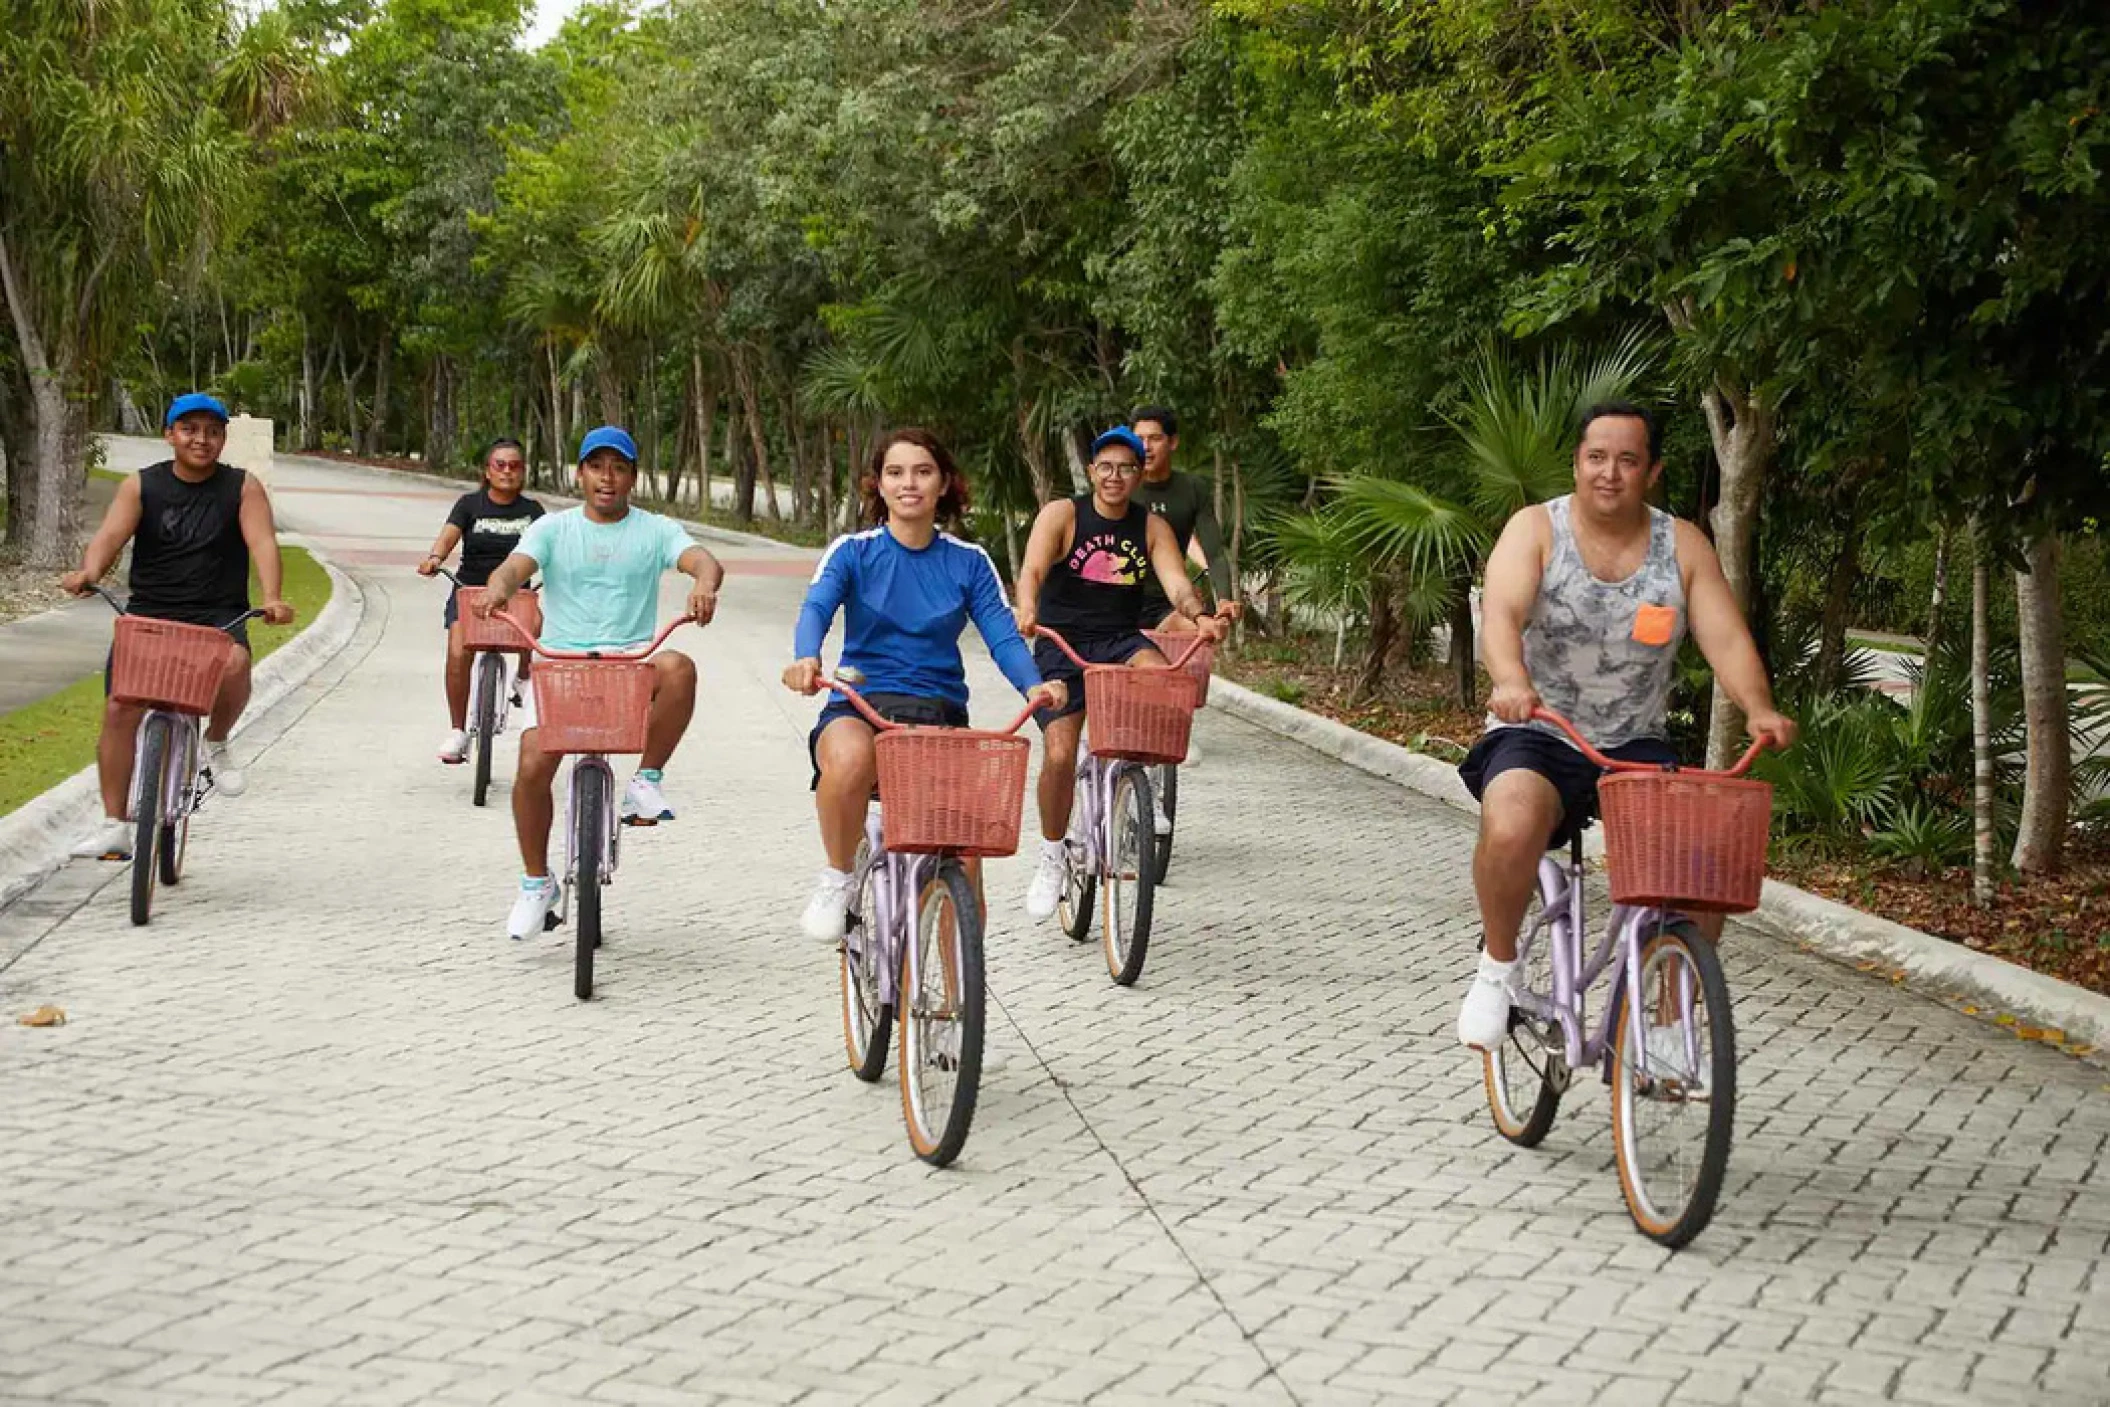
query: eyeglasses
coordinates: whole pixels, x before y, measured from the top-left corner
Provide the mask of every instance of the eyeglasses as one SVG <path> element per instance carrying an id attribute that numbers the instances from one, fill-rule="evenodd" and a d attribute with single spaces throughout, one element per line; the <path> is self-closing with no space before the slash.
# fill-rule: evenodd
<path id="1" fill-rule="evenodd" d="M 1109 461 L 1096 461 L 1090 466 L 1093 473 L 1103 476 L 1126 478 L 1138 478 L 1142 471 L 1140 466 L 1135 464 Z"/>

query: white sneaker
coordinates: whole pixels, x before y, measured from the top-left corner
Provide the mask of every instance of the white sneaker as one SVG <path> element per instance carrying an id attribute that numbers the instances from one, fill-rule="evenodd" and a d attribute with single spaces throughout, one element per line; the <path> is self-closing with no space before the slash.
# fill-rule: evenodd
<path id="1" fill-rule="evenodd" d="M 1026 912 L 1034 921 L 1044 920 L 1055 913 L 1065 885 L 1067 862 L 1064 842 L 1043 841 L 1040 857 L 1025 900 Z"/>
<path id="2" fill-rule="evenodd" d="M 1160 838 L 1172 835 L 1174 828 L 1173 821 L 1165 809 L 1162 793 L 1153 793 L 1154 821 L 1154 834 Z"/>
<path id="3" fill-rule="evenodd" d="M 825 867 L 816 882 L 808 903 L 800 919 L 800 926 L 805 935 L 816 941 L 832 944 L 840 942 L 845 934 L 847 908 L 854 877 L 850 874 Z"/>
<path id="4" fill-rule="evenodd" d="M 215 742 L 208 739 L 205 743 L 204 770 L 211 778 L 214 789 L 230 798 L 239 797 L 247 790 L 245 773 L 234 763 L 230 749 L 225 741 Z"/>
<path id="5" fill-rule="evenodd" d="M 562 894 L 562 885 L 553 875 L 536 878 L 523 876 L 507 925 L 508 936 L 517 942 L 532 938 L 556 927 L 563 920 L 555 911 Z"/>
<path id="6" fill-rule="evenodd" d="M 646 777 L 641 770 L 630 779 L 621 803 L 621 819 L 624 824 L 639 826 L 650 826 L 675 819 L 675 814 L 662 792 L 659 779 Z"/>
<path id="7" fill-rule="evenodd" d="M 461 729 L 453 729 L 447 736 L 438 752 L 438 758 L 443 764 L 458 765 L 464 762 L 468 754 L 470 740 L 468 732 Z"/>
<path id="8" fill-rule="evenodd" d="M 135 827 L 131 822 L 106 817 L 73 846 L 70 853 L 74 858 L 123 861 L 131 859 Z"/>
<path id="9" fill-rule="evenodd" d="M 1497 962 L 1483 954 L 1476 974 L 1461 1006 L 1457 1027 L 1460 1045 L 1485 1051 L 1496 1049 L 1508 1031 L 1512 999 L 1511 981 L 1515 964 Z"/>

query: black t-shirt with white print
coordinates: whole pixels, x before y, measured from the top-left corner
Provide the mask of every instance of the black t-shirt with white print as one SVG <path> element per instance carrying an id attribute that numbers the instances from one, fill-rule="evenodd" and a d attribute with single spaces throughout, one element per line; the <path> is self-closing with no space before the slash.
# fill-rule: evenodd
<path id="1" fill-rule="evenodd" d="M 545 509 L 536 501 L 522 495 L 503 505 L 493 502 L 486 487 L 460 497 L 446 520 L 462 533 L 462 560 L 458 575 L 465 585 L 484 586 L 492 572 L 512 553 L 529 524 L 544 515 Z"/>

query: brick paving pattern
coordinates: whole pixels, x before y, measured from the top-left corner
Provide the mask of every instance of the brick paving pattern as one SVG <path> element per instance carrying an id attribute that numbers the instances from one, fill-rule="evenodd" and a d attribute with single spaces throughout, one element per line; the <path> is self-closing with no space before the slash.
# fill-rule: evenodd
<path id="1" fill-rule="evenodd" d="M 1744 929 L 1726 944 L 1741 1044 L 1738 1146 L 1715 1226 L 1675 1257 L 1633 1232 L 1618 1195 L 1602 1087 L 1579 1079 L 1547 1144 L 1527 1154 L 1497 1138 L 1450 1023 L 1473 950 L 1468 824 L 1460 815 L 1216 714 L 1201 721 L 1207 764 L 1183 779 L 1180 848 L 1141 985 L 1112 988 L 1097 950 L 1022 919 L 1023 863 L 991 865 L 992 1070 L 965 1157 L 939 1174 L 909 1156 L 893 1081 L 863 1087 L 842 1066 L 834 959 L 793 927 L 816 860 L 803 741 L 814 708 L 776 685 L 801 584 L 796 553 L 734 547 L 721 622 L 677 638 L 701 665 L 704 709 L 668 777 L 681 820 L 626 842 L 593 1004 L 572 1001 L 565 944 L 510 945 L 501 931 L 516 872 L 500 770 L 491 811 L 472 810 L 464 771 L 438 767 L 439 589 L 408 574 L 444 507 L 425 489 L 285 459 L 280 515 L 369 586 L 370 614 L 353 646 L 252 737 L 251 793 L 200 815 L 185 884 L 162 895 L 150 929 L 128 926 L 120 869 L 76 864 L 0 917 L 0 1012 L 58 1002 L 73 1018 L 60 1030 L 0 1029 L 0 1402 L 720 1403 L 2099 1402 L 2110 1400 L 2110 1091 L 2104 1072 Z M 978 717 L 1002 713 L 1009 693 L 978 659 Z"/>

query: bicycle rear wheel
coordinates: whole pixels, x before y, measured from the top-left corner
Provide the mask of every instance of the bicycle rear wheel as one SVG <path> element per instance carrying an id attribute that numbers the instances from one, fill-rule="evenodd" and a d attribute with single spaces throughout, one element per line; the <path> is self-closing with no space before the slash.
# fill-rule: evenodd
<path id="1" fill-rule="evenodd" d="M 495 740 L 498 695 L 504 684 L 504 670 L 498 653 L 486 651 L 478 659 L 475 692 L 476 703 L 472 723 L 476 735 L 472 803 L 479 808 L 485 805 L 490 780 Z"/>
<path id="2" fill-rule="evenodd" d="M 885 1069 L 894 1010 L 882 997 L 882 972 L 886 957 L 882 945 L 883 924 L 877 910 L 877 870 L 882 862 L 872 859 L 868 842 L 861 844 L 852 871 L 856 878 L 846 917 L 845 936 L 840 955 L 842 1008 L 845 1048 L 850 1068 L 857 1078 L 868 1083 L 879 1081 Z"/>
<path id="3" fill-rule="evenodd" d="M 196 799 L 193 790 L 195 779 L 195 758 L 192 754 L 199 744 L 197 732 L 186 731 L 177 742 L 172 742 L 170 764 L 174 776 L 184 779 L 177 791 L 179 799 L 174 816 L 162 816 L 156 851 L 160 884 L 173 887 L 180 883 L 187 846 L 187 833 L 190 814 Z"/>
<path id="4" fill-rule="evenodd" d="M 1565 1061 L 1565 1036 L 1560 1023 L 1538 1017 L 1519 1006 L 1512 1008 L 1508 1034 L 1495 1050 L 1483 1052 L 1484 1082 L 1489 1108 L 1498 1132 L 1509 1141 L 1525 1148 L 1538 1147 L 1550 1130 L 1570 1077 Z M 1550 1002 L 1553 995 L 1553 933 L 1550 927 L 1535 929 L 1542 901 L 1535 897 L 1525 917 L 1519 944 L 1515 983 L 1518 991 Z"/>
<path id="5" fill-rule="evenodd" d="M 900 1021 L 898 1073 L 909 1140 L 918 1157 L 939 1168 L 951 1164 L 964 1146 L 977 1104 L 985 1028 L 985 1005 L 982 916 L 961 863 L 948 856 L 918 898 L 915 931 L 904 948 L 897 991 Z"/>
<path id="6" fill-rule="evenodd" d="M 1618 1173 L 1631 1217 L 1645 1236 L 1673 1250 L 1690 1242 L 1712 1219 L 1724 1178 L 1733 1135 L 1736 1066 L 1733 1021 L 1726 982 L 1716 950 L 1692 925 L 1678 920 L 1647 939 L 1643 950 L 1639 991 L 1622 991 L 1612 1055 L 1612 1116 Z M 1633 1049 L 1632 1014 L 1637 1005 L 1646 1034 L 1641 1051 Z"/>
<path id="7" fill-rule="evenodd" d="M 1116 779 L 1110 816 L 1111 852 L 1105 877 L 1106 907 L 1102 928 L 1105 957 L 1114 983 L 1132 986 L 1141 974 L 1147 953 L 1153 914 L 1156 865 L 1153 830 L 1153 807 L 1149 781 L 1145 768 L 1124 766 Z"/>
<path id="8" fill-rule="evenodd" d="M 133 778 L 135 835 L 131 871 L 130 920 L 135 927 L 149 923 L 159 869 L 157 854 L 161 831 L 161 809 L 166 790 L 166 774 L 172 748 L 174 724 L 170 716 L 151 713 L 144 722 L 145 734 L 137 775 Z"/>
<path id="9" fill-rule="evenodd" d="M 601 857 L 605 832 L 608 776 L 599 766 L 577 765 L 574 771 L 571 796 L 574 833 L 573 901 L 576 911 L 574 996 L 581 1001 L 590 999 L 593 993 L 595 952 L 601 940 Z"/>
<path id="10" fill-rule="evenodd" d="M 1176 823 L 1179 768 L 1175 765 L 1168 764 L 1152 769 L 1152 783 L 1157 791 L 1162 810 L 1168 822 Z M 1155 835 L 1155 882 L 1160 885 L 1165 882 L 1172 861 L 1174 830 L 1168 829 L 1163 835 Z"/>

